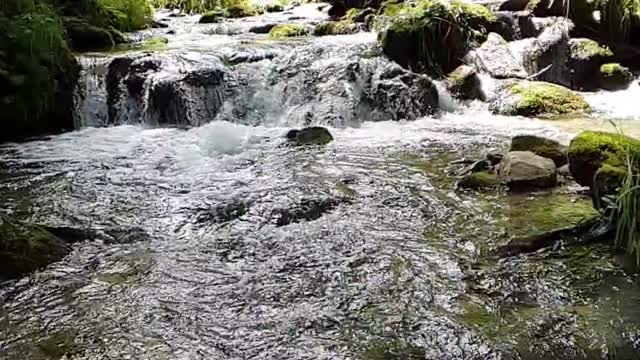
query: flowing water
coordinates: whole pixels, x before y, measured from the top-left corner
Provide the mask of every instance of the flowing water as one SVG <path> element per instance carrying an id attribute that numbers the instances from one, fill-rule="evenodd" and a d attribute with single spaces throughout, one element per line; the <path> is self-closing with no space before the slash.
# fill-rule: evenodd
<path id="1" fill-rule="evenodd" d="M 547 207 L 564 198 L 564 212 L 588 200 L 564 188 L 550 194 L 512 196 L 502 193 L 475 194 L 454 191 L 456 166 L 449 164 L 459 158 L 479 158 L 492 149 L 505 150 L 513 134 L 535 133 L 567 142 L 577 129 L 594 125 L 593 118 L 560 123 L 490 115 L 484 104 L 457 104 L 440 89 L 440 112 L 420 108 L 411 77 L 406 83 L 388 82 L 399 71 L 380 56 L 373 33 L 276 41 L 249 32 L 250 27 L 293 18 L 310 25 L 326 16 L 308 4 L 289 14 L 268 14 L 255 19 L 197 26 L 195 17 L 173 18 L 167 49 L 150 56 L 139 50 L 83 56 L 83 82 L 78 92 L 77 131 L 2 148 L 0 167 L 0 209 L 37 223 L 95 229 L 137 229 L 140 236 L 115 243 L 96 240 L 75 244 L 70 255 L 39 273 L 0 286 L 0 357 L 11 359 L 637 359 L 640 355 L 640 294 L 635 276 L 616 251 L 605 245 L 551 249 L 530 255 L 498 260 L 486 255 L 512 234 L 542 228 L 560 216 Z M 640 119 L 640 113 L 628 99 L 638 98 L 639 87 L 620 92 L 588 94 L 588 99 L 604 119 L 621 119 L 626 125 Z M 324 148 L 283 147 L 286 130 L 308 124 L 328 125 L 336 140 Z M 335 206 L 314 220 L 284 224 L 277 221 L 283 209 L 292 209 L 331 198 Z M 140 65 L 143 81 L 111 79 L 117 60 Z M 400 92 L 401 96 L 376 103 L 382 88 Z"/>

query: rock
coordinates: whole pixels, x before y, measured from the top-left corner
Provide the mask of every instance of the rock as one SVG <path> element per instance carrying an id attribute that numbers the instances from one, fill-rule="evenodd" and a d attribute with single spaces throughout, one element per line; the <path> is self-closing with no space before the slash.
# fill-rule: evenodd
<path id="1" fill-rule="evenodd" d="M 526 9 L 528 4 L 530 0 L 507 0 L 503 2 L 502 2 L 499 7 L 499 11 L 509 11 L 513 12 L 522 11 Z"/>
<path id="2" fill-rule="evenodd" d="M 465 58 L 466 62 L 474 65 L 474 67 L 480 71 L 488 73 L 492 77 L 497 79 L 518 78 L 525 79 L 528 75 L 522 64 L 520 59 L 516 58 L 509 47 L 509 43 L 496 33 L 490 33 L 486 41 L 478 48 L 469 52 Z"/>
<path id="3" fill-rule="evenodd" d="M 312 221 L 320 218 L 323 214 L 331 211 L 337 207 L 340 203 L 339 199 L 327 198 L 322 200 L 313 199 L 309 200 L 304 200 L 296 207 L 292 209 L 280 209 L 277 211 L 278 217 L 276 227 L 285 226 L 295 222 L 306 221 Z"/>
<path id="4" fill-rule="evenodd" d="M 237 2 L 225 8 L 226 16 L 230 18 L 241 18 L 255 16 L 259 15 L 257 8 L 248 2 Z"/>
<path id="5" fill-rule="evenodd" d="M 315 26 L 313 33 L 315 36 L 338 35 L 343 35 L 352 34 L 367 30 L 363 24 L 358 24 L 352 23 L 346 20 L 342 20 L 340 21 L 326 21 L 319 24 Z"/>
<path id="6" fill-rule="evenodd" d="M 265 7 L 266 12 L 271 13 L 278 12 L 282 12 L 284 11 L 284 7 L 282 4 L 278 3 L 270 3 Z"/>
<path id="7" fill-rule="evenodd" d="M 276 25 L 277 27 L 277 23 L 269 23 L 271 24 L 266 24 L 254 26 L 249 29 L 249 32 L 260 34 L 268 34 Z"/>
<path id="8" fill-rule="evenodd" d="M 371 8 L 362 9 L 357 9 L 353 8 L 348 11 L 346 15 L 346 18 L 350 21 L 354 23 L 365 23 L 367 18 L 371 15 L 375 15 L 375 10 Z"/>
<path id="9" fill-rule="evenodd" d="M 600 86 L 598 77 L 593 75 L 598 73 L 601 65 L 613 56 L 613 52 L 607 47 L 599 44 L 593 40 L 585 38 L 575 38 L 569 40 L 569 47 L 570 51 L 568 67 L 571 75 L 571 88 L 581 90 L 592 90 Z"/>
<path id="10" fill-rule="evenodd" d="M 461 65 L 447 76 L 447 83 L 446 83 L 448 91 L 455 97 L 466 100 L 475 100 L 473 99 L 485 100 L 485 96 L 482 90 L 482 86 L 481 81 L 476 71 L 472 68 L 465 65 Z"/>
<path id="11" fill-rule="evenodd" d="M 490 170 L 492 167 L 491 163 L 487 160 L 481 160 L 474 162 L 467 167 L 467 168 L 463 170 L 462 174 L 469 173 L 473 173 L 480 172 L 488 170 Z"/>
<path id="12" fill-rule="evenodd" d="M 587 131 L 581 133 L 571 141 L 568 153 L 571 174 L 578 184 L 589 187 L 600 195 L 613 194 L 626 175 L 625 165 L 627 152 L 635 159 L 640 159 L 640 140 L 615 133 Z"/>
<path id="13" fill-rule="evenodd" d="M 152 21 L 151 23 L 151 27 L 154 28 L 168 28 L 169 26 L 170 25 L 160 21 Z"/>
<path id="14" fill-rule="evenodd" d="M 226 203 L 220 204 L 211 209 L 199 214 L 196 221 L 199 223 L 225 223 L 239 218 L 247 213 L 248 211 L 247 205 L 241 201 L 236 200 Z"/>
<path id="15" fill-rule="evenodd" d="M 558 168 L 557 171 L 558 175 L 562 176 L 566 178 L 570 178 L 572 177 L 569 165 L 568 163 Z"/>
<path id="16" fill-rule="evenodd" d="M 202 24 L 217 23 L 221 22 L 224 17 L 224 13 L 221 11 L 217 10 L 213 10 L 211 11 L 205 12 L 201 17 L 199 21 Z"/>
<path id="17" fill-rule="evenodd" d="M 112 48 L 115 44 L 112 34 L 106 29 L 90 25 L 86 20 L 73 17 L 63 17 L 63 22 L 67 35 L 70 46 L 75 50 L 79 51 L 98 50 L 102 50 Z"/>
<path id="18" fill-rule="evenodd" d="M 490 152 L 488 154 L 487 152 L 486 159 L 492 164 L 490 165 L 495 166 L 497 165 L 501 162 L 504 157 L 504 155 L 500 153 Z"/>
<path id="19" fill-rule="evenodd" d="M 529 151 L 514 151 L 506 154 L 499 166 L 499 178 L 513 190 L 525 190 L 535 188 L 547 188 L 556 186 L 557 182 L 557 178 L 556 167 L 552 160 L 537 155 Z"/>
<path id="20" fill-rule="evenodd" d="M 483 171 L 479 172 L 475 172 L 467 175 L 458 181 L 457 186 L 461 188 L 468 189 L 476 190 L 486 188 L 494 188 L 500 185 L 498 178 L 494 173 L 487 171 Z"/>
<path id="21" fill-rule="evenodd" d="M 629 69 L 617 63 L 609 63 L 601 66 L 599 74 L 600 84 L 601 88 L 608 90 L 620 90 L 628 88 L 630 84 L 633 80 L 633 74 L 629 70 Z"/>
<path id="22" fill-rule="evenodd" d="M 286 138 L 292 143 L 296 146 L 315 145 L 324 145 L 329 143 L 333 141 L 333 137 L 330 132 L 326 128 L 317 126 L 308 127 L 298 130 L 297 129 L 291 130 L 286 134 Z"/>
<path id="23" fill-rule="evenodd" d="M 560 167 L 568 163 L 567 147 L 562 145 L 556 141 L 533 135 L 517 135 L 512 140 L 510 151 L 530 151 L 537 155 L 553 160 L 557 168 Z"/>
<path id="24" fill-rule="evenodd" d="M 562 86 L 543 82 L 527 81 L 506 83 L 499 96 L 491 105 L 491 110 L 495 113 L 505 115 L 515 115 L 536 117 L 537 116 L 554 116 L 566 114 L 583 113 L 589 113 L 591 108 L 582 96 Z"/>
<path id="25" fill-rule="evenodd" d="M 279 24 L 272 28 L 269 32 L 269 36 L 273 38 L 281 38 L 294 37 L 305 36 L 308 31 L 304 26 L 297 24 Z"/>
<path id="26" fill-rule="evenodd" d="M 438 1 L 421 1 L 414 5 L 410 3 L 399 4 L 392 8 L 385 9 L 385 14 L 388 18 L 388 25 L 379 34 L 379 41 L 383 50 L 384 54 L 404 67 L 420 72 L 424 72 L 434 75 L 446 74 L 458 67 L 471 45 L 470 41 L 483 31 L 491 23 L 497 22 L 495 16 L 486 8 L 480 5 L 455 1 L 450 4 Z"/>
<path id="27" fill-rule="evenodd" d="M 0 216 L 0 279 L 12 279 L 45 267 L 51 263 L 62 259 L 69 251 L 67 244 L 61 239 L 52 234 L 42 227 L 11 220 L 8 217 Z"/>

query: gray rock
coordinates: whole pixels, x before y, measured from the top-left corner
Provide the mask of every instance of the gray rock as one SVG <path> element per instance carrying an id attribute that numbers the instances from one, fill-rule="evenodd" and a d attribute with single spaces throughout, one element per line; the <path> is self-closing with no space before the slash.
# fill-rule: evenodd
<path id="1" fill-rule="evenodd" d="M 488 73 L 492 77 L 497 79 L 518 78 L 522 79 L 526 78 L 528 74 L 521 62 L 512 52 L 508 42 L 499 35 L 495 33 L 490 33 L 486 41 L 478 48 L 468 53 L 464 61 L 472 65 L 479 71 Z"/>
<path id="2" fill-rule="evenodd" d="M 591 90 L 596 89 L 599 85 L 598 78 L 594 75 L 600 71 L 600 66 L 612 58 L 613 54 L 609 48 L 601 45 L 593 40 L 585 38 L 575 38 L 569 40 L 569 59 L 568 66 L 571 76 L 571 88 L 579 90 Z"/>
<path id="3" fill-rule="evenodd" d="M 568 148 L 553 140 L 533 135 L 517 135 L 512 140 L 510 151 L 530 151 L 537 155 L 553 160 L 556 166 L 559 167 L 566 165 L 568 162 Z"/>
<path id="4" fill-rule="evenodd" d="M 547 188 L 556 186 L 557 182 L 557 177 L 556 166 L 552 160 L 542 157 L 528 151 L 514 151 L 506 154 L 499 165 L 499 178 L 513 190 L 523 190 L 539 188 Z"/>
<path id="5" fill-rule="evenodd" d="M 465 65 L 461 65 L 447 76 L 446 86 L 450 93 L 455 97 L 466 100 L 472 100 L 476 99 L 485 100 L 485 96 L 482 90 L 482 83 L 476 71 L 472 67 Z"/>

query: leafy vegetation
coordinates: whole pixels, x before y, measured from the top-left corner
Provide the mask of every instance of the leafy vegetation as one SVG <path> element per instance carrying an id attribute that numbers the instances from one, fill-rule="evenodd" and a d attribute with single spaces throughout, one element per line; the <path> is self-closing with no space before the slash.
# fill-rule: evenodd
<path id="1" fill-rule="evenodd" d="M 259 12 L 259 9 L 248 0 L 150 0 L 152 5 L 157 8 L 179 9 L 180 10 L 189 13 L 204 13 L 216 10 L 223 11 L 225 16 L 234 17 L 256 16 Z"/>

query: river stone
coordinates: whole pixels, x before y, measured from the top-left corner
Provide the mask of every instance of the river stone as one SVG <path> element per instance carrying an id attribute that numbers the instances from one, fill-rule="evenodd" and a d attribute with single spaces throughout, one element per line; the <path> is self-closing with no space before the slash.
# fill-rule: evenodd
<path id="1" fill-rule="evenodd" d="M 512 140 L 510 151 L 530 151 L 540 156 L 553 160 L 557 168 L 560 167 L 568 163 L 568 148 L 553 140 L 533 135 L 517 135 Z"/>
<path id="2" fill-rule="evenodd" d="M 249 32 L 260 34 L 268 34 L 274 27 L 278 25 L 277 23 L 271 23 L 267 24 L 264 24 L 255 26 L 250 28 Z"/>
<path id="3" fill-rule="evenodd" d="M 469 52 L 465 58 L 466 63 L 473 64 L 478 71 L 487 73 L 492 77 L 497 79 L 518 78 L 524 79 L 528 75 L 521 62 L 510 50 L 509 43 L 496 33 L 490 33 L 486 41 L 478 48 Z"/>
<path id="4" fill-rule="evenodd" d="M 333 210 L 340 204 L 340 200 L 332 198 L 326 198 L 324 199 L 308 199 L 302 200 L 300 204 L 290 209 L 279 209 L 275 212 L 279 215 L 276 221 L 276 226 L 280 227 L 288 225 L 292 223 L 303 221 L 312 221 L 318 219 L 324 214 Z"/>
<path id="5" fill-rule="evenodd" d="M 95 50 L 102 50 L 112 48 L 116 43 L 111 33 L 106 29 L 94 26 L 90 24 L 84 19 L 73 17 L 63 17 L 63 23 L 69 43 L 72 49 L 80 51 Z"/>
<path id="6" fill-rule="evenodd" d="M 482 83 L 476 71 L 472 67 L 465 65 L 461 65 L 447 76 L 447 80 L 446 85 L 449 92 L 455 97 L 465 100 L 473 100 L 475 99 L 484 100 L 485 96 L 482 90 Z"/>
<path id="7" fill-rule="evenodd" d="M 526 9 L 528 4 L 529 4 L 529 0 L 507 0 L 499 4 L 499 11 L 511 11 L 513 12 L 522 11 Z"/>
<path id="8" fill-rule="evenodd" d="M 559 85 L 535 81 L 507 81 L 501 84 L 497 94 L 490 106 L 493 113 L 504 115 L 515 115 L 535 117 L 540 116 L 552 116 L 581 113 L 588 113 L 592 110 L 583 96 Z"/>
<path id="9" fill-rule="evenodd" d="M 537 155 L 529 151 L 513 151 L 506 154 L 499 165 L 499 178 L 512 189 L 517 190 L 522 190 L 534 188 L 547 188 L 556 186 L 557 180 L 556 166 L 552 160 Z"/>
<path id="10" fill-rule="evenodd" d="M 623 66 L 618 63 L 611 63 L 607 64 L 603 64 L 600 68 L 599 74 L 600 84 L 601 88 L 608 90 L 620 90 L 628 88 L 633 79 L 633 75 L 629 69 Z"/>
<path id="11" fill-rule="evenodd" d="M 307 127 L 299 130 L 294 129 L 289 131 L 286 135 L 286 137 L 289 141 L 291 143 L 296 146 L 315 145 L 324 145 L 329 143 L 333 141 L 333 137 L 329 131 L 329 130 L 323 127 L 315 126 L 311 127 Z"/>
<path id="12" fill-rule="evenodd" d="M 592 90 L 599 87 L 599 78 L 593 74 L 599 74 L 600 66 L 612 57 L 613 53 L 608 47 L 599 44 L 593 40 L 585 38 L 575 38 L 569 40 L 569 50 L 570 50 L 568 67 L 571 75 L 571 88 L 579 90 Z"/>
<path id="13" fill-rule="evenodd" d="M 481 172 L 476 172 L 466 175 L 457 182 L 457 187 L 465 189 L 479 190 L 485 188 L 493 188 L 498 187 L 500 183 L 498 178 L 495 173 L 488 171 L 479 171 Z"/>
<path id="14" fill-rule="evenodd" d="M 10 279 L 19 277 L 25 274 L 42 268 L 53 262 L 60 260 L 68 253 L 69 249 L 67 245 L 64 241 L 47 230 L 43 227 L 12 220 L 4 216 L 0 216 L 0 279 Z"/>

